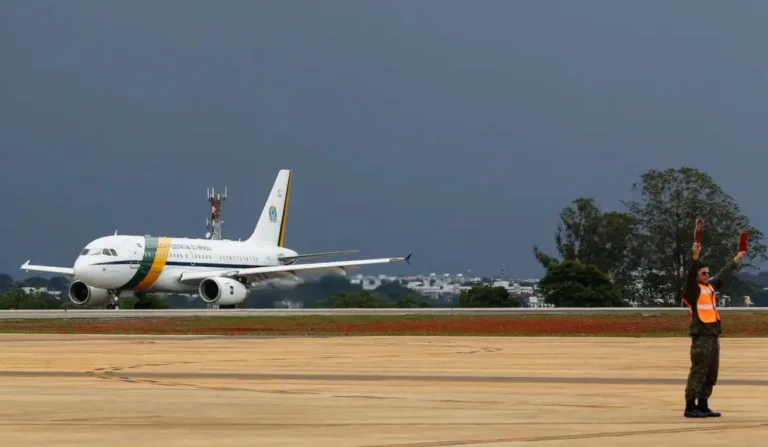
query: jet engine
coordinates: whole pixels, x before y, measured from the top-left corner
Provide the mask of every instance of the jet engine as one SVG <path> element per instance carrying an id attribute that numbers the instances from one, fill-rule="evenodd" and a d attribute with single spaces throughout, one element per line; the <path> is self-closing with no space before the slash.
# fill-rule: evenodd
<path id="1" fill-rule="evenodd" d="M 70 300 L 76 304 L 88 307 L 98 307 L 108 304 L 111 300 L 108 290 L 104 289 L 96 288 L 89 286 L 81 281 L 77 280 L 69 285 L 68 293 Z"/>
<path id="2" fill-rule="evenodd" d="M 247 293 L 247 287 L 238 281 L 230 278 L 213 277 L 215 278 L 207 278 L 200 283 L 199 290 L 199 295 L 206 303 L 215 304 L 222 306 L 229 306 L 239 304 L 245 300 Z"/>

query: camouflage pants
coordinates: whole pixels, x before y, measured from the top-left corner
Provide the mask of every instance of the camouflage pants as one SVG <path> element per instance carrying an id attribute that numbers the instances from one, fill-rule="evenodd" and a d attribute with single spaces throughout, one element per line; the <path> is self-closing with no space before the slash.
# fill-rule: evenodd
<path id="1" fill-rule="evenodd" d="M 712 393 L 713 389 L 718 377 L 719 369 L 719 336 L 692 336 L 692 341 L 690 354 L 691 358 L 691 367 L 685 391 L 685 396 L 686 400 L 701 399 L 708 399 Z"/>

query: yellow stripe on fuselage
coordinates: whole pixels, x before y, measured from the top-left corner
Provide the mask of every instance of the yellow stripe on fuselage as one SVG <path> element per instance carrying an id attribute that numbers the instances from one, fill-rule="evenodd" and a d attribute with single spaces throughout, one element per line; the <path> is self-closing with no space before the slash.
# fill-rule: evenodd
<path id="1" fill-rule="evenodd" d="M 160 237 L 158 240 L 158 246 L 149 273 L 135 288 L 137 290 L 143 290 L 154 284 L 161 274 L 167 262 L 172 240 L 170 237 Z"/>
<path id="2" fill-rule="evenodd" d="M 283 212 L 281 222 L 281 227 L 279 231 L 278 247 L 284 247 L 286 226 L 287 222 L 287 217 L 291 187 L 292 175 L 292 171 L 290 171 L 287 183 L 285 200 L 283 208 Z"/>

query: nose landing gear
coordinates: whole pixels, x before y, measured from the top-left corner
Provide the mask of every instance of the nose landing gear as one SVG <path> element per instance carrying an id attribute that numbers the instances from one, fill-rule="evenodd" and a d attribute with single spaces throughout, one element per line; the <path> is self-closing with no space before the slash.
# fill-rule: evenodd
<path id="1" fill-rule="evenodd" d="M 111 302 L 106 305 L 106 308 L 109 309 L 119 310 L 118 302 L 119 300 L 120 290 L 118 290 L 112 289 L 108 291 L 110 296 L 110 300 Z"/>

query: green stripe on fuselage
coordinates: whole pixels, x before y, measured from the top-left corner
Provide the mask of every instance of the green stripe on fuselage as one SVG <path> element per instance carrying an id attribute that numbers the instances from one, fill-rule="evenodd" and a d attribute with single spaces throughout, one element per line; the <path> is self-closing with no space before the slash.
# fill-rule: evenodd
<path id="1" fill-rule="evenodd" d="M 132 289 L 144 280 L 149 273 L 156 256 L 158 247 L 158 237 L 144 237 L 144 251 L 137 270 L 133 277 L 125 284 L 120 288 L 124 290 L 128 289 L 128 290 Z"/>

